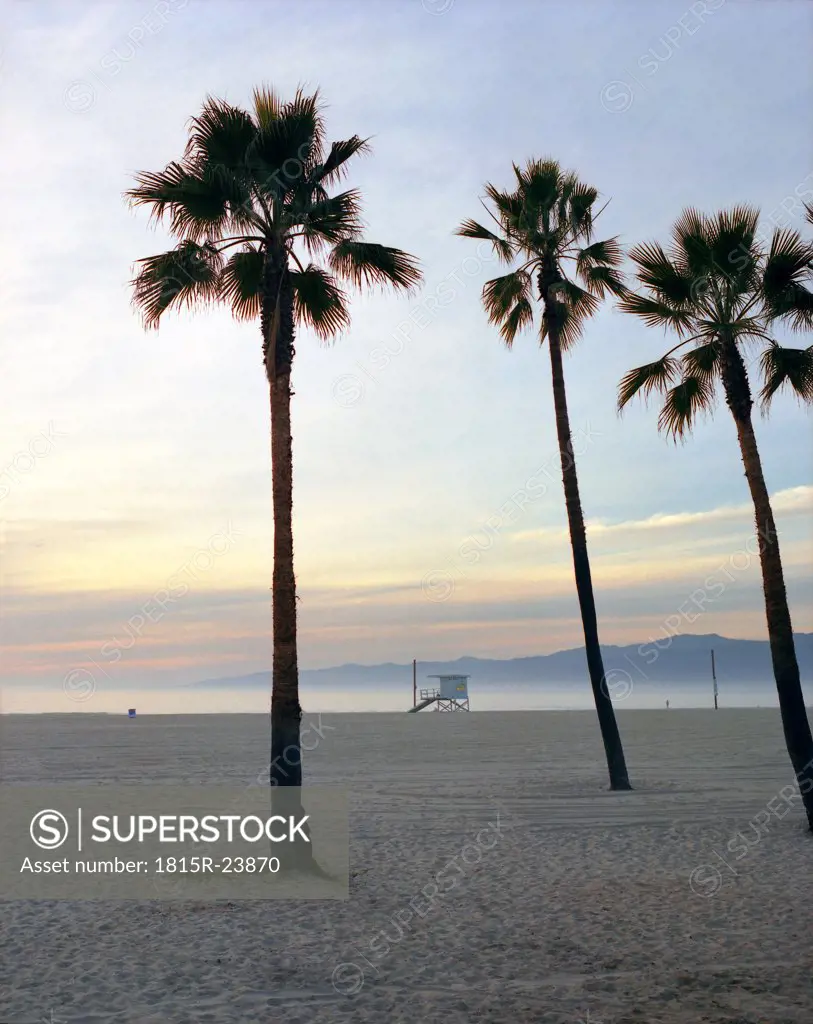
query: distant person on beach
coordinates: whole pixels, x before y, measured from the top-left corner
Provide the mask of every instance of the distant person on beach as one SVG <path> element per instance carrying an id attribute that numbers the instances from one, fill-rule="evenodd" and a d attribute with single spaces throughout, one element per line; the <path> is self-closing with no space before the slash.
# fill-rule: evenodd
<path id="1" fill-rule="evenodd" d="M 668 711 L 669 707 L 669 700 L 667 699 L 665 703 L 666 703 L 666 708 Z"/>

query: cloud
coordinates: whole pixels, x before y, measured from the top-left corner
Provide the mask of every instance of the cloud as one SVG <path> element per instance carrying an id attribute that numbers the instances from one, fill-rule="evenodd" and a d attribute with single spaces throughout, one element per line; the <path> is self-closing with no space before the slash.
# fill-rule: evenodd
<path id="1" fill-rule="evenodd" d="M 726 523 L 748 519 L 753 520 L 754 511 L 751 503 L 734 506 L 723 506 L 699 512 L 665 513 L 652 516 L 645 519 L 611 524 L 600 522 L 588 522 L 588 528 L 593 535 L 619 533 L 640 530 L 671 530 L 713 523 Z M 774 512 L 788 515 L 810 515 L 813 511 L 813 486 L 800 486 L 775 493 L 771 499 Z"/>
<path id="2" fill-rule="evenodd" d="M 726 505 L 695 512 L 660 513 L 641 519 L 610 523 L 603 520 L 586 520 L 589 537 L 598 539 L 647 531 L 674 531 L 711 524 L 726 524 L 736 522 L 753 521 L 754 511 L 751 502 L 734 506 Z M 777 492 L 770 498 L 774 512 L 789 518 L 793 516 L 810 516 L 813 511 L 813 486 L 798 486 Z M 564 529 L 543 529 L 519 531 L 511 535 L 512 541 L 519 542 L 558 539 L 567 533 Z"/>

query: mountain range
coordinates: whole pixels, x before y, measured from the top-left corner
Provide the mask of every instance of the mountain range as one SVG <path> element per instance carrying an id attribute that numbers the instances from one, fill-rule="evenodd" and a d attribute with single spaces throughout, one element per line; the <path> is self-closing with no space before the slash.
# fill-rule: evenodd
<path id="1" fill-rule="evenodd" d="M 602 649 L 607 676 L 621 685 L 627 677 L 632 680 L 709 686 L 711 682 L 711 650 L 715 655 L 716 676 L 721 687 L 728 683 L 740 686 L 763 685 L 773 680 L 769 645 L 767 641 L 732 639 L 713 634 L 700 635 L 684 634 L 626 646 L 604 645 Z M 484 684 L 497 687 L 554 685 L 587 679 L 585 648 L 579 647 L 544 655 L 507 659 L 489 659 L 465 656 L 452 661 L 419 661 L 417 667 L 418 687 L 429 685 L 425 677 L 435 674 L 465 674 Z M 374 687 L 378 689 L 411 686 L 412 664 L 383 663 L 375 665 L 347 664 L 329 668 L 300 670 L 301 686 L 308 688 Z M 246 675 L 205 680 L 191 685 L 192 689 L 225 687 L 269 689 L 272 675 L 266 671 Z M 803 683 L 813 682 L 813 633 L 796 633 L 794 638 Z"/>

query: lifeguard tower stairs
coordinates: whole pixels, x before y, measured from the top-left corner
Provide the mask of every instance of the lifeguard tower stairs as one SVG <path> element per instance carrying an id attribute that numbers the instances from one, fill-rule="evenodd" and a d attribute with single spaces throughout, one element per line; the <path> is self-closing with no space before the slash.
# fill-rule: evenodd
<path id="1" fill-rule="evenodd" d="M 469 676 L 463 675 L 437 675 L 428 677 L 438 679 L 440 684 L 436 687 L 421 689 L 415 704 L 412 708 L 408 709 L 408 713 L 416 713 L 434 704 L 433 710 L 444 712 L 470 711 L 469 697 L 467 687 Z"/>

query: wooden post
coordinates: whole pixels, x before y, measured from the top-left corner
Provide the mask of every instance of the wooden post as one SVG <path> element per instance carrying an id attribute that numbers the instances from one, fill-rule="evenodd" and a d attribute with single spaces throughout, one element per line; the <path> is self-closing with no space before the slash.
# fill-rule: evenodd
<path id="1" fill-rule="evenodd" d="M 412 668 L 413 666 L 413 707 L 417 705 L 417 688 L 416 683 L 417 679 L 416 672 L 416 661 L 417 660 L 413 659 Z"/>
<path id="2" fill-rule="evenodd" d="M 718 710 L 718 691 L 715 667 L 715 659 L 714 650 L 711 648 L 711 661 L 713 685 L 714 709 Z"/>

